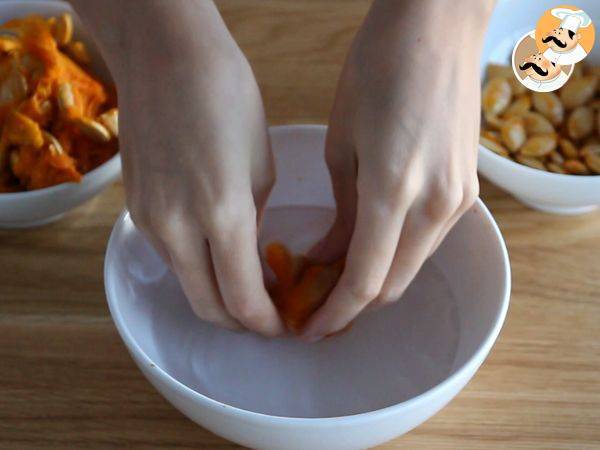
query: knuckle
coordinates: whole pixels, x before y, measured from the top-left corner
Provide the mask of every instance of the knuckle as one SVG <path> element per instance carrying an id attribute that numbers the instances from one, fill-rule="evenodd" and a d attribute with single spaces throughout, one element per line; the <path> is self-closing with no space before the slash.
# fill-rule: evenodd
<path id="1" fill-rule="evenodd" d="M 249 223 L 254 224 L 256 220 L 257 214 L 256 208 L 253 201 L 248 201 L 243 204 L 238 204 L 241 202 L 233 201 L 227 201 L 208 209 L 208 211 L 204 216 L 204 227 L 208 236 L 217 238 L 226 236 L 239 227 Z"/>
<path id="2" fill-rule="evenodd" d="M 145 209 L 137 207 L 132 205 L 129 209 L 130 216 L 135 225 L 139 228 L 144 229 L 148 228 L 150 221 L 147 213 Z"/>
<path id="3" fill-rule="evenodd" d="M 379 295 L 381 286 L 376 282 L 371 280 L 367 280 L 362 282 L 343 282 L 345 289 L 350 295 L 350 301 L 354 301 L 357 306 L 363 306 L 373 300 Z"/>
<path id="4" fill-rule="evenodd" d="M 479 183 L 476 177 L 474 181 L 464 186 L 463 191 L 463 204 L 465 209 L 473 205 L 477 199 L 479 195 Z"/>
<path id="5" fill-rule="evenodd" d="M 264 318 L 259 309 L 247 298 L 241 298 L 229 306 L 229 311 L 233 317 L 234 317 L 243 324 L 248 327 L 254 329 L 261 326 L 264 322 Z"/>
<path id="6" fill-rule="evenodd" d="M 416 195 L 416 190 L 409 180 L 401 181 L 402 180 L 386 181 L 379 179 L 370 182 L 366 181 L 359 183 L 359 196 L 361 192 L 367 197 L 372 199 L 369 206 L 374 214 L 384 217 L 388 217 L 392 216 L 405 205 L 409 204 Z"/>
<path id="7" fill-rule="evenodd" d="M 400 298 L 400 296 L 389 291 L 384 293 L 383 293 L 379 296 L 378 300 L 378 304 L 383 306 L 392 304 L 397 302 Z"/>
<path id="8" fill-rule="evenodd" d="M 425 207 L 426 216 L 433 221 L 437 221 L 444 220 L 453 215 L 460 207 L 463 201 L 464 195 L 463 189 L 461 185 L 452 182 L 442 181 L 437 181 L 429 191 Z"/>

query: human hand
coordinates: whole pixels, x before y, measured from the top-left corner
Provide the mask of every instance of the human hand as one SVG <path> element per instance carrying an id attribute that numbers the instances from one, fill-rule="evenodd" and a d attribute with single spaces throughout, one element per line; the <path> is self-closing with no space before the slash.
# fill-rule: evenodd
<path id="1" fill-rule="evenodd" d="M 436 249 L 451 228 L 476 199 L 478 192 L 476 170 L 479 121 L 479 60 L 480 40 L 468 35 L 485 23 L 470 22 L 451 27 L 450 20 L 435 14 L 440 6 L 434 2 L 398 2 L 376 1 L 354 42 L 339 82 L 326 141 L 326 156 L 338 209 L 335 222 L 325 239 L 313 251 L 313 256 L 329 262 L 346 254 L 345 269 L 329 298 L 310 320 L 304 332 L 304 338 L 314 341 L 342 329 L 369 305 L 384 305 L 398 300 L 425 261 Z M 439 40 L 441 32 L 448 39 L 462 44 L 454 47 Z M 396 12 L 401 3 L 404 9 Z"/>
<path id="2" fill-rule="evenodd" d="M 177 2 L 152 1 L 132 14 L 106 18 L 111 24 L 112 35 L 105 35 L 100 29 L 101 44 L 117 82 L 119 92 L 121 152 L 128 208 L 134 221 L 175 273 L 194 311 L 200 318 L 228 328 L 246 328 L 271 337 L 283 333 L 283 326 L 264 285 L 257 243 L 257 224 L 274 181 L 274 168 L 261 97 L 249 64 L 227 31 L 212 2 Z M 115 9 L 128 7 L 112 2 Z M 80 8 L 85 11 L 87 4 L 83 1 Z"/>

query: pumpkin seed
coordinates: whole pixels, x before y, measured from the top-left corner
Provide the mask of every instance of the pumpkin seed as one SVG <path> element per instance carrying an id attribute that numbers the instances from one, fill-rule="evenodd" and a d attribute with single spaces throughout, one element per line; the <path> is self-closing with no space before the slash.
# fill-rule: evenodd
<path id="1" fill-rule="evenodd" d="M 524 156 L 541 157 L 547 155 L 556 149 L 557 143 L 557 136 L 554 134 L 546 134 L 544 135 L 537 135 L 532 137 L 527 140 L 520 150 L 520 154 Z"/>
<path id="2" fill-rule="evenodd" d="M 491 128 L 495 130 L 500 130 L 504 122 L 503 120 L 498 117 L 494 115 L 485 115 L 485 123 Z"/>
<path id="3" fill-rule="evenodd" d="M 563 168 L 561 164 L 559 164 L 552 162 L 548 162 L 546 165 L 547 169 L 550 171 L 555 173 L 566 174 L 566 172 Z"/>
<path id="4" fill-rule="evenodd" d="M 58 106 L 60 111 L 66 112 L 71 108 L 75 106 L 75 99 L 73 90 L 71 84 L 68 82 L 64 82 L 59 84 L 57 91 L 57 100 Z"/>
<path id="5" fill-rule="evenodd" d="M 554 126 L 560 125 L 563 121 L 564 117 L 564 108 L 557 94 L 553 92 L 540 93 L 535 91 L 532 95 L 532 101 L 534 109 L 549 119 Z"/>
<path id="6" fill-rule="evenodd" d="M 20 43 L 19 43 L 18 39 L 12 36 L 0 36 L 0 52 L 7 53 L 13 52 L 21 47 Z"/>
<path id="7" fill-rule="evenodd" d="M 585 164 L 580 161 L 576 159 L 568 159 L 563 163 L 563 167 L 567 173 L 575 175 L 588 175 L 589 171 Z"/>
<path id="8" fill-rule="evenodd" d="M 525 124 L 525 128 L 528 135 L 529 136 L 540 134 L 546 134 L 555 132 L 554 126 L 550 122 L 546 117 L 536 112 L 531 111 L 522 115 Z"/>
<path id="9" fill-rule="evenodd" d="M 13 111 L 8 116 L 4 125 L 3 132 L 3 139 L 6 139 L 10 145 L 23 145 L 38 148 L 42 146 L 44 141 L 43 138 L 42 131 L 38 123 L 25 115 L 15 111 Z"/>
<path id="10" fill-rule="evenodd" d="M 517 116 L 522 115 L 530 110 L 532 105 L 532 101 L 530 95 L 522 95 L 517 98 L 507 109 L 502 116 L 507 119 L 513 116 Z"/>
<path id="11" fill-rule="evenodd" d="M 561 138 L 559 141 L 559 147 L 562 154 L 565 158 L 570 159 L 577 159 L 579 152 L 576 146 L 569 140 L 565 138 Z"/>
<path id="12" fill-rule="evenodd" d="M 486 71 L 486 79 L 489 80 L 500 77 L 501 78 L 505 78 L 509 83 L 511 87 L 513 95 L 519 95 L 527 93 L 527 88 L 517 80 L 512 69 L 509 65 L 489 64 Z"/>
<path id="13" fill-rule="evenodd" d="M 565 85 L 559 92 L 561 100 L 565 109 L 569 110 L 585 104 L 593 98 L 596 90 L 597 78 L 593 76 L 586 76 L 580 78 L 572 79 L 568 82 Z"/>
<path id="14" fill-rule="evenodd" d="M 0 106 L 6 106 L 12 103 L 17 103 L 23 100 L 27 97 L 28 89 L 28 83 L 25 77 L 18 69 L 14 68 L 9 73 L 7 77 L 0 85 Z"/>
<path id="15" fill-rule="evenodd" d="M 64 150 L 61 144 L 55 136 L 54 136 L 50 133 L 46 131 L 43 131 L 43 135 L 45 143 L 47 144 L 50 151 L 55 154 L 63 154 Z"/>
<path id="16" fill-rule="evenodd" d="M 113 137 L 118 138 L 118 108 L 113 108 L 101 114 L 98 118 L 98 122 L 105 126 Z"/>
<path id="17" fill-rule="evenodd" d="M 81 133 L 93 140 L 100 143 L 105 143 L 111 141 L 111 135 L 107 129 L 101 124 L 91 119 L 85 118 L 79 118 L 74 121 Z"/>
<path id="18" fill-rule="evenodd" d="M 584 147 L 581 152 L 585 162 L 588 168 L 596 174 L 600 174 L 600 144 L 591 144 Z"/>
<path id="19" fill-rule="evenodd" d="M 515 158 L 517 162 L 518 162 L 529 167 L 545 171 L 547 170 L 545 165 L 538 159 L 534 157 L 530 157 L 519 154 L 515 156 Z"/>
<path id="20" fill-rule="evenodd" d="M 504 157 L 508 157 L 509 155 L 509 151 L 500 144 L 494 141 L 483 136 L 480 136 L 480 144 L 497 154 Z"/>
<path id="21" fill-rule="evenodd" d="M 70 42 L 72 38 L 73 34 L 73 23 L 71 15 L 67 13 L 64 13 L 56 19 L 52 27 L 52 33 L 54 38 L 59 46 L 64 46 Z"/>
<path id="22" fill-rule="evenodd" d="M 68 55 L 73 59 L 80 64 L 85 65 L 90 64 L 91 60 L 90 56 L 84 43 L 80 41 L 72 41 L 66 45 L 65 49 Z"/>
<path id="23" fill-rule="evenodd" d="M 490 130 L 481 130 L 481 136 L 493 141 L 501 145 L 502 145 L 501 141 L 501 137 L 499 132 Z"/>
<path id="24" fill-rule="evenodd" d="M 511 152 L 515 152 L 526 142 L 526 132 L 523 118 L 516 116 L 507 120 L 502 126 L 501 131 L 502 141 Z"/>
<path id="25" fill-rule="evenodd" d="M 554 150 L 553 151 L 549 153 L 548 158 L 550 162 L 555 164 L 560 165 L 564 162 L 564 158 L 563 157 L 558 151 Z"/>
<path id="26" fill-rule="evenodd" d="M 494 78 L 488 81 L 484 87 L 482 97 L 483 110 L 486 115 L 491 116 L 497 116 L 500 114 L 509 106 L 512 94 L 512 90 L 510 85 L 506 78 L 502 78 Z"/>

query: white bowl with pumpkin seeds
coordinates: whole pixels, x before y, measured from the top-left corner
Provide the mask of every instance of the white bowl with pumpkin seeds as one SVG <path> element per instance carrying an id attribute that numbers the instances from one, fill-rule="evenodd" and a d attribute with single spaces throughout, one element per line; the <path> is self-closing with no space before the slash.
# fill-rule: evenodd
<path id="1" fill-rule="evenodd" d="M 598 209 L 600 205 L 600 48 L 598 44 L 583 62 L 576 65 L 568 83 L 557 92 L 540 94 L 527 90 L 517 81 L 509 64 L 513 47 L 520 37 L 533 29 L 538 18 L 548 9 L 557 6 L 551 1 L 522 2 L 515 0 L 504 0 L 499 2 L 492 17 L 485 41 L 481 67 L 483 80 L 482 109 L 482 130 L 479 149 L 479 172 L 488 179 L 528 206 L 546 212 L 558 214 L 582 214 Z M 600 3 L 593 0 L 583 0 L 576 5 L 593 17 L 600 17 Z"/>
<path id="2" fill-rule="evenodd" d="M 61 217 L 67 212 L 95 196 L 121 176 L 121 163 L 119 153 L 95 169 L 85 174 L 80 183 L 66 183 L 42 189 L 22 192 L 8 193 L 0 193 L 0 228 L 21 228 L 34 227 L 55 221 Z M 92 61 L 91 66 L 93 74 L 106 81 L 110 80 L 109 72 L 91 38 L 82 31 L 81 23 L 68 4 L 64 2 L 54 1 L 38 1 L 10 0 L 0 2 L 0 24 L 11 19 L 36 14 L 48 17 L 57 16 L 67 12 L 73 15 L 75 35 L 77 39 L 83 41 L 86 45 Z"/>

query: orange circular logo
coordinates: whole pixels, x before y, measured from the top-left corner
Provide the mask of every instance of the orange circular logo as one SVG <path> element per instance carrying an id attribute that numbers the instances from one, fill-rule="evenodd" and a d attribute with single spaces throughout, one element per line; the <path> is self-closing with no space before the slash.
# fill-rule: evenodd
<path id="1" fill-rule="evenodd" d="M 546 11 L 539 20 L 535 32 L 535 37 L 537 48 L 548 60 L 564 66 L 580 62 L 589 54 L 593 47 L 595 39 L 595 27 L 589 15 L 578 7 L 570 5 L 560 5 Z"/>

